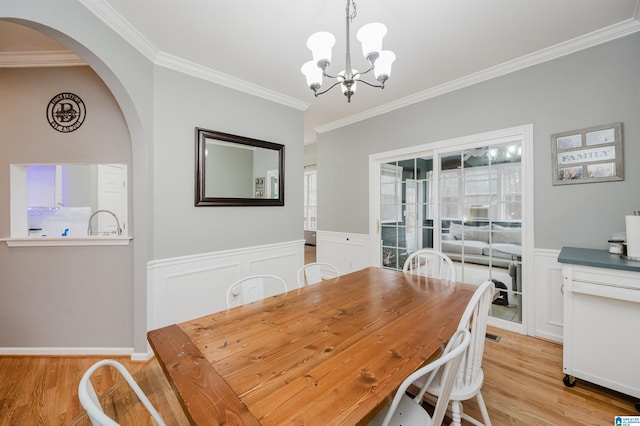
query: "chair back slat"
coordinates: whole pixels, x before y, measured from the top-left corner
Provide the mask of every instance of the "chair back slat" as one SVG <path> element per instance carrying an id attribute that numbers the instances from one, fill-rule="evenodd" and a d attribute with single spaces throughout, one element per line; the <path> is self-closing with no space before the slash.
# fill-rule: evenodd
<path id="1" fill-rule="evenodd" d="M 455 386 L 460 388 L 468 385 L 474 381 L 481 372 L 481 368 L 483 356 L 489 312 L 494 293 L 494 283 L 490 281 L 484 281 L 478 288 L 474 294 L 460 320 L 458 329 L 466 329 L 471 331 L 471 338 L 469 346 L 461 362 L 461 366 L 458 372 Z"/>
<path id="2" fill-rule="evenodd" d="M 337 267 L 332 264 L 324 262 L 313 262 L 305 265 L 298 270 L 297 278 L 299 289 L 307 285 L 311 285 L 316 284 L 322 281 L 323 277 L 335 278 L 341 275 Z"/>
<path id="3" fill-rule="evenodd" d="M 408 418 L 421 418 L 424 422 L 431 420 L 430 425 L 441 425 L 445 416 L 450 395 L 461 358 L 468 347 L 470 340 L 470 334 L 468 330 L 456 330 L 438 359 L 417 370 L 406 378 L 399 387 L 390 406 L 379 414 L 370 424 L 387 426 L 393 417 L 402 399 L 407 397 L 405 393 L 409 386 L 419 380 L 424 383 L 418 393 L 404 409 L 414 411 L 421 410 L 425 412 L 420 416 L 416 416 L 406 412 L 402 412 L 402 424 L 406 424 Z M 424 393 L 435 377 L 440 377 L 443 391 L 436 403 L 432 416 L 427 413 L 421 405 Z M 401 419 L 395 418 L 394 424 Z"/>
<path id="4" fill-rule="evenodd" d="M 456 273 L 454 265 L 451 259 L 445 254 L 433 249 L 422 249 L 412 253 L 406 260 L 403 267 L 403 272 L 422 275 L 428 277 L 432 277 L 452 281 L 456 281 Z"/>
<path id="5" fill-rule="evenodd" d="M 227 289 L 226 300 L 228 309 L 234 307 L 261 300 L 268 296 L 287 292 L 288 288 L 284 280 L 278 276 L 266 274 L 259 274 L 246 277 L 239 280 L 234 283 Z"/>

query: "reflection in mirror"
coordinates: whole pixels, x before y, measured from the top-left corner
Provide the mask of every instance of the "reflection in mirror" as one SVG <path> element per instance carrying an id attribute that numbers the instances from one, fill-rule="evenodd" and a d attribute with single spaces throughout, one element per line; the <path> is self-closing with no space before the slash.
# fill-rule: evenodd
<path id="1" fill-rule="evenodd" d="M 196 128 L 196 206 L 280 206 L 284 205 L 284 145 Z"/>

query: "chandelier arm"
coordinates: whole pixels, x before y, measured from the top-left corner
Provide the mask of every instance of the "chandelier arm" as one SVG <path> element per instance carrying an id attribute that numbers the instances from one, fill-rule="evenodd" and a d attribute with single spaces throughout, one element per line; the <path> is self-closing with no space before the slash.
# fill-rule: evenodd
<path id="1" fill-rule="evenodd" d="M 370 68 L 365 71 L 361 72 L 359 72 L 353 75 L 353 79 L 357 79 L 361 76 L 368 73 L 374 69 L 375 68 L 374 65 L 371 65 Z M 358 81 L 360 81 L 359 79 Z"/>
<path id="2" fill-rule="evenodd" d="M 343 78 L 343 76 L 338 75 L 334 76 L 329 74 L 325 72 L 323 75 L 325 77 L 334 79 Z"/>
<path id="3" fill-rule="evenodd" d="M 361 79 L 357 80 L 357 81 L 365 84 L 372 87 L 376 88 L 380 88 L 384 89 L 384 83 L 380 84 L 374 84 L 370 83 L 365 80 L 359 80 Z"/>
<path id="4" fill-rule="evenodd" d="M 370 68 L 365 71 L 361 72 L 359 72 L 353 75 L 353 79 L 357 79 L 360 76 L 368 73 L 372 71 L 372 70 L 376 67 L 372 65 Z M 344 76 L 338 75 L 331 75 L 325 72 L 323 74 L 324 77 L 336 79 L 339 78 L 344 78 Z"/>
<path id="5" fill-rule="evenodd" d="M 323 94 L 327 92 L 337 85 L 342 83 L 339 81 L 337 81 L 328 88 L 323 91 L 320 92 L 314 91 L 316 97 Z"/>

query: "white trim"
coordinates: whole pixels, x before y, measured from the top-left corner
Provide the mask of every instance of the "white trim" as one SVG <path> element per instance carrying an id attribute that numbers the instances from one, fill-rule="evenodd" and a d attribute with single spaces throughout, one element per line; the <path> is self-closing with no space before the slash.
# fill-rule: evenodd
<path id="1" fill-rule="evenodd" d="M 64 51 L 32 51 L 10 52 L 0 52 L 0 68 L 26 68 L 37 67 L 88 66 L 83 60 L 71 51 L 66 50 Z"/>
<path id="2" fill-rule="evenodd" d="M 149 347 L 148 352 L 141 353 L 137 353 L 135 352 L 131 354 L 131 360 L 134 361 L 146 362 L 150 360 L 155 356 L 153 352 Z"/>
<path id="3" fill-rule="evenodd" d="M 195 262 L 206 262 L 210 260 L 226 257 L 234 257 L 242 254 L 261 253 L 270 250 L 286 248 L 297 248 L 301 245 L 304 245 L 304 239 L 299 240 L 248 247 L 224 250 L 220 251 L 170 258 L 149 261 L 147 265 L 149 271 L 156 269 L 193 264 Z"/>
<path id="4" fill-rule="evenodd" d="M 523 265 L 522 280 L 523 307 L 522 320 L 523 331 L 527 334 L 533 336 L 534 334 L 535 312 L 535 294 L 534 247 L 535 249 L 534 230 L 535 221 L 534 212 L 534 164 L 533 145 L 534 147 L 533 123 L 522 127 L 523 146 L 521 158 L 522 170 L 522 194 L 521 198 L 522 208 L 522 223 L 527 225 L 522 227 L 522 243 L 524 259 Z"/>
<path id="5" fill-rule="evenodd" d="M 64 237 L 56 238 L 40 237 L 18 238 L 0 238 L 0 241 L 4 241 L 10 247 L 41 247 L 64 246 L 121 246 L 128 245 L 132 239 L 132 237 L 124 236 L 114 236 L 110 237 Z"/>
<path id="6" fill-rule="evenodd" d="M 640 31 L 640 22 L 636 19 L 630 19 L 592 32 L 521 57 L 442 84 L 366 111 L 314 128 L 319 134 L 374 117 L 473 85 L 520 70 L 602 44 Z M 638 12 L 636 8 L 636 18 L 638 18 Z"/>
<path id="7" fill-rule="evenodd" d="M 240 79 L 186 60 L 160 51 L 155 62 L 158 65 L 182 73 L 227 87 L 258 97 L 262 98 L 303 111 L 309 107 L 310 103 L 291 97 Z"/>
<path id="8" fill-rule="evenodd" d="M 437 141 L 378 153 L 370 154 L 370 161 L 392 161 L 413 155 L 417 152 L 428 151 L 434 151 L 440 149 L 452 147 L 456 149 L 460 148 L 464 149 L 466 145 L 471 145 L 482 141 L 503 139 L 508 140 L 516 136 L 525 135 L 526 128 L 530 127 L 532 136 L 533 124 L 516 126 L 499 130 L 492 131 Z M 533 149 L 533 145 L 529 148 Z"/>
<path id="9" fill-rule="evenodd" d="M 74 348 L 52 347 L 4 347 L 0 349 L 0 355 L 20 355 L 43 356 L 94 356 L 98 355 L 103 356 L 128 356 L 134 353 L 132 347 L 116 347 L 112 348 L 104 347 L 78 347 Z"/>
<path id="10" fill-rule="evenodd" d="M 134 27 L 107 2 L 102 0 L 77 0 L 82 4 L 92 13 L 96 16 L 115 32 L 151 61 L 154 62 L 159 53 L 158 49 Z"/>
<path id="11" fill-rule="evenodd" d="M 140 33 L 121 15 L 106 2 L 99 0 L 78 0 L 96 16 L 151 61 L 157 65 L 199 78 L 277 103 L 300 110 L 305 110 L 311 105 L 309 103 L 274 91 L 200 65 L 158 50 L 153 44 Z"/>

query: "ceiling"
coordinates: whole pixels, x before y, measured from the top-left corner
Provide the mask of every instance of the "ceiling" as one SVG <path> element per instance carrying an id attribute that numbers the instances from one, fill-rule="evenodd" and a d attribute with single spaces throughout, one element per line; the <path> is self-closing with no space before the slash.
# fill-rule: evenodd
<path id="1" fill-rule="evenodd" d="M 368 22 L 382 22 L 389 28 L 382 47 L 396 53 L 397 58 L 385 90 L 375 89 L 360 84 L 350 104 L 337 88 L 315 99 L 299 69 L 312 56 L 305 43 L 308 36 L 319 30 L 331 31 L 336 37 L 330 73 L 335 74 L 344 68 L 346 0 L 247 0 L 234 2 L 209 0 L 158 0 L 152 3 L 141 0 L 79 0 L 158 64 L 203 72 L 214 79 L 303 110 L 305 118 L 305 144 L 314 142 L 320 132 L 363 119 L 515 70 L 563 55 L 640 30 L 638 0 L 356 0 L 357 16 L 352 23 L 352 60 L 354 68 L 363 71 L 367 67 L 354 33 Z M 0 28 L 0 51 L 35 47 L 27 42 L 7 41 L 8 33 Z"/>

